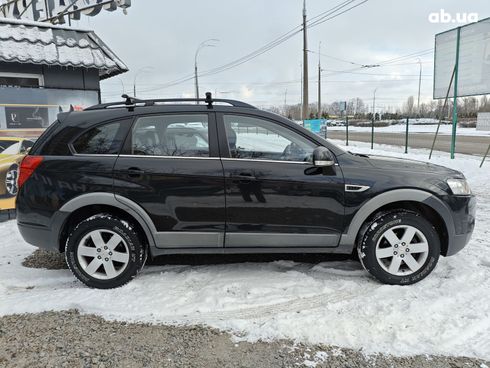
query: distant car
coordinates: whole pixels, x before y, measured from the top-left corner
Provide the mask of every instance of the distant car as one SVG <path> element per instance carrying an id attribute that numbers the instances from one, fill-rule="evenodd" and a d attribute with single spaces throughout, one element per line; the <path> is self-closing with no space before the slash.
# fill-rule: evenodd
<path id="1" fill-rule="evenodd" d="M 10 137 L 0 137 L 0 197 L 12 197 L 16 195 L 18 190 L 17 181 L 19 165 L 23 158 L 28 152 L 35 142 L 29 139 Z"/>

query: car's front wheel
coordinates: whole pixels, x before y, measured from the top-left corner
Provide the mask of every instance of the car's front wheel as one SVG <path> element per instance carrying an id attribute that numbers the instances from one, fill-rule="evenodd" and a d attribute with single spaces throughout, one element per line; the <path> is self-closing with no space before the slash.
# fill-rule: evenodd
<path id="1" fill-rule="evenodd" d="M 77 278 L 89 287 L 104 289 L 116 288 L 125 284 L 135 277 L 142 268 L 146 259 L 146 248 L 134 227 L 125 221 L 108 214 L 98 214 L 82 221 L 74 228 L 67 241 L 65 249 L 65 258 L 70 269 Z"/>
<path id="2" fill-rule="evenodd" d="M 363 267 L 376 278 L 383 283 L 398 285 L 406 285 L 415 283 L 421 280 L 431 273 L 438 261 L 440 253 L 440 241 L 439 236 L 433 225 L 418 213 L 401 209 L 378 214 L 364 226 L 358 240 L 357 250 Z"/>
<path id="3" fill-rule="evenodd" d="M 18 172 L 19 168 L 17 164 L 15 164 L 10 167 L 6 173 L 5 180 L 5 184 L 6 192 L 8 196 L 16 196 L 18 191 L 18 186 L 17 182 L 18 178 Z"/>

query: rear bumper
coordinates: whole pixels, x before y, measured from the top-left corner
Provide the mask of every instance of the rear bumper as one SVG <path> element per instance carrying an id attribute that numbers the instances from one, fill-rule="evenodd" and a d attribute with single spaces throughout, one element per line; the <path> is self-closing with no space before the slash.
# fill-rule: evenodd
<path id="1" fill-rule="evenodd" d="M 64 252 L 64 244 L 60 244 L 60 235 L 63 225 L 69 214 L 58 210 L 52 218 L 49 226 L 37 225 L 36 224 L 24 223 L 17 218 L 17 223 L 19 231 L 25 241 L 30 244 L 43 249 L 51 251 L 60 252 Z"/>
<path id="2" fill-rule="evenodd" d="M 28 243 L 37 247 L 52 251 L 56 251 L 59 252 L 59 249 L 57 239 L 53 239 L 53 234 L 50 228 L 46 228 L 46 227 L 28 224 L 23 224 L 18 222 L 18 228 L 24 240 Z"/>

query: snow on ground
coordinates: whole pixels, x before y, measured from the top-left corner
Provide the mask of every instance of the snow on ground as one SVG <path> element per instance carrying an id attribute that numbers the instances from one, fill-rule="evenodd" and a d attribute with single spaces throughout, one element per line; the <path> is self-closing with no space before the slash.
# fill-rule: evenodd
<path id="1" fill-rule="evenodd" d="M 409 124 L 409 133 L 420 133 L 435 134 L 438 125 Z M 490 137 L 490 131 L 477 130 L 476 128 L 469 128 L 457 127 L 457 134 L 461 136 L 486 136 Z M 405 133 L 406 129 L 406 124 L 397 124 L 383 127 L 375 127 L 375 132 L 384 133 Z M 354 132 L 371 132 L 371 127 L 367 126 L 362 127 L 349 125 L 349 131 Z M 452 126 L 446 124 L 440 125 L 439 134 L 444 135 L 448 135 L 452 134 Z M 335 131 L 345 131 L 345 126 L 328 126 L 328 130 Z"/>
<path id="2" fill-rule="evenodd" d="M 77 282 L 68 270 L 27 269 L 21 266 L 22 260 L 36 249 L 23 242 L 13 221 L 0 224 L 0 315 L 76 308 L 84 313 L 94 313 L 109 319 L 175 324 L 204 324 L 232 332 L 240 339 L 246 340 L 289 338 L 308 343 L 323 343 L 359 349 L 367 353 L 383 352 L 398 355 L 425 354 L 462 355 L 490 359 L 490 170 L 487 164 L 479 170 L 477 157 L 459 155 L 457 160 L 451 161 L 446 153 L 436 153 L 433 162 L 456 168 L 464 172 L 478 198 L 478 221 L 471 243 L 456 256 L 441 259 L 433 274 L 418 284 L 403 287 L 378 284 L 354 261 L 311 264 L 286 261 L 191 266 L 187 265 L 148 266 L 136 279 L 122 288 L 107 291 L 90 289 Z M 398 153 L 400 147 L 378 146 L 373 153 L 427 160 L 427 150 L 412 150 L 408 156 Z M 367 144 L 348 148 L 358 152 L 370 153 Z"/>

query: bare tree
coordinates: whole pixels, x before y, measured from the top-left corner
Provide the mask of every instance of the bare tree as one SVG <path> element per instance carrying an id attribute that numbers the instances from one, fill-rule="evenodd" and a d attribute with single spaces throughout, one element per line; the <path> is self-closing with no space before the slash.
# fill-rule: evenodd
<path id="1" fill-rule="evenodd" d="M 407 100 L 403 107 L 403 113 L 407 115 L 408 116 L 412 116 L 414 112 L 414 97 L 412 96 L 410 96 Z"/>

